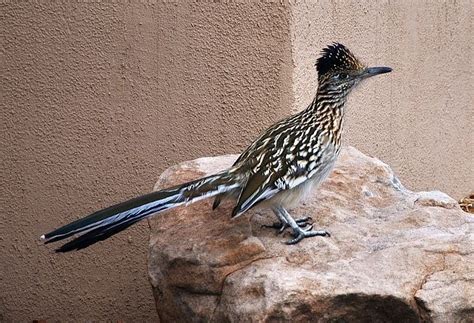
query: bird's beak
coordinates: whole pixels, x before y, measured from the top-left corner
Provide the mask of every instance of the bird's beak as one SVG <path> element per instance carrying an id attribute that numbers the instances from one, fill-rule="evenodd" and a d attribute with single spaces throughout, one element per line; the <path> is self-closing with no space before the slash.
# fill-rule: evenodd
<path id="1" fill-rule="evenodd" d="M 373 76 L 380 74 L 388 73 L 392 71 L 392 68 L 388 67 L 368 67 L 370 68 L 366 68 L 365 72 L 363 73 L 363 77 L 365 78 Z"/>

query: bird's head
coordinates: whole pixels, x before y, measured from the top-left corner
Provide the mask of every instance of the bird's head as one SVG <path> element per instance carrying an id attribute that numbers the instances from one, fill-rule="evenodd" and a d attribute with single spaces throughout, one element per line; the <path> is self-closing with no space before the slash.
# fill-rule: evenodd
<path id="1" fill-rule="evenodd" d="M 352 88 L 366 78 L 380 74 L 391 72 L 393 70 L 388 67 L 367 67 L 362 63 L 343 45 L 339 43 L 335 43 L 328 46 L 322 50 L 321 56 L 317 61 L 316 66 L 318 73 L 318 78 L 319 88 L 327 91 L 345 94 L 349 93 Z"/>

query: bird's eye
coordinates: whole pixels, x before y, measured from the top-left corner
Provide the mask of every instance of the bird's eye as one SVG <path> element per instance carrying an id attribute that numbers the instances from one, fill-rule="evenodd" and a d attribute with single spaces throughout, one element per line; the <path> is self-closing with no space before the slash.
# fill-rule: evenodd
<path id="1" fill-rule="evenodd" d="M 340 74 L 336 74 L 335 77 L 336 79 L 340 80 L 344 80 L 348 78 L 348 74 L 342 73 L 338 73 Z"/>

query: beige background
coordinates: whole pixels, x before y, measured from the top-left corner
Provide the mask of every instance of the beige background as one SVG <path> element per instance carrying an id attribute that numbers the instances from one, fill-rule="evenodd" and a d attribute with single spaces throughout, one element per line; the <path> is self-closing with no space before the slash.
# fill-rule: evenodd
<path id="1" fill-rule="evenodd" d="M 106 242 L 77 253 L 57 255 L 37 240 L 40 234 L 97 209 L 150 190 L 160 173 L 171 164 L 200 156 L 239 152 L 264 128 L 287 114 L 304 108 L 315 91 L 316 81 L 314 62 L 321 48 L 331 41 L 342 41 L 367 63 L 392 65 L 394 73 L 367 82 L 350 98 L 345 141 L 390 163 L 410 189 L 441 189 L 458 199 L 473 189 L 473 122 L 472 1 L 441 1 L 437 3 L 370 1 L 362 4 L 358 1 L 248 4 L 216 4 L 204 2 L 185 4 L 156 1 L 137 1 L 133 4 L 84 2 L 70 4 L 60 3 L 2 1 L 0 5 L 1 47 L 1 84 L 0 321 L 26 321 L 36 319 L 71 321 L 98 320 L 157 321 L 146 273 L 148 226 L 142 223 Z"/>

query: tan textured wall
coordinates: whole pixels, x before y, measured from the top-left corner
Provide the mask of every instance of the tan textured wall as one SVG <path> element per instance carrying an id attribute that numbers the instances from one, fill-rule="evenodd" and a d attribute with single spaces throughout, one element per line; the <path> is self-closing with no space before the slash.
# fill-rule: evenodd
<path id="1" fill-rule="evenodd" d="M 390 66 L 395 70 L 390 74 L 381 76 L 368 81 L 353 93 L 349 101 L 344 140 L 364 152 L 377 157 L 391 165 L 407 187 L 416 190 L 440 189 L 458 199 L 474 191 L 474 134 L 473 130 L 474 118 L 473 46 L 474 42 L 472 6 L 474 2 L 470 0 L 458 1 L 327 1 L 326 0 L 298 2 L 292 8 L 292 46 L 294 65 L 294 75 L 295 111 L 305 107 L 314 93 L 316 78 L 314 68 L 315 56 L 321 47 L 333 41 L 343 42 L 368 64 Z"/>
<path id="2" fill-rule="evenodd" d="M 161 172 L 170 164 L 202 156 L 239 152 L 264 127 L 287 114 L 291 102 L 291 56 L 289 30 L 289 9 L 276 4 L 183 4 L 159 2 L 152 4 L 125 4 L 121 2 L 45 2 L 8 1 L 1 3 L 1 89 L 0 294 L 0 321 L 29 321 L 40 318 L 65 321 L 115 321 L 119 319 L 138 322 L 158 320 L 145 268 L 148 242 L 148 228 L 145 222 L 110 240 L 81 252 L 57 256 L 37 240 L 40 234 L 94 210 L 150 190 Z"/>

